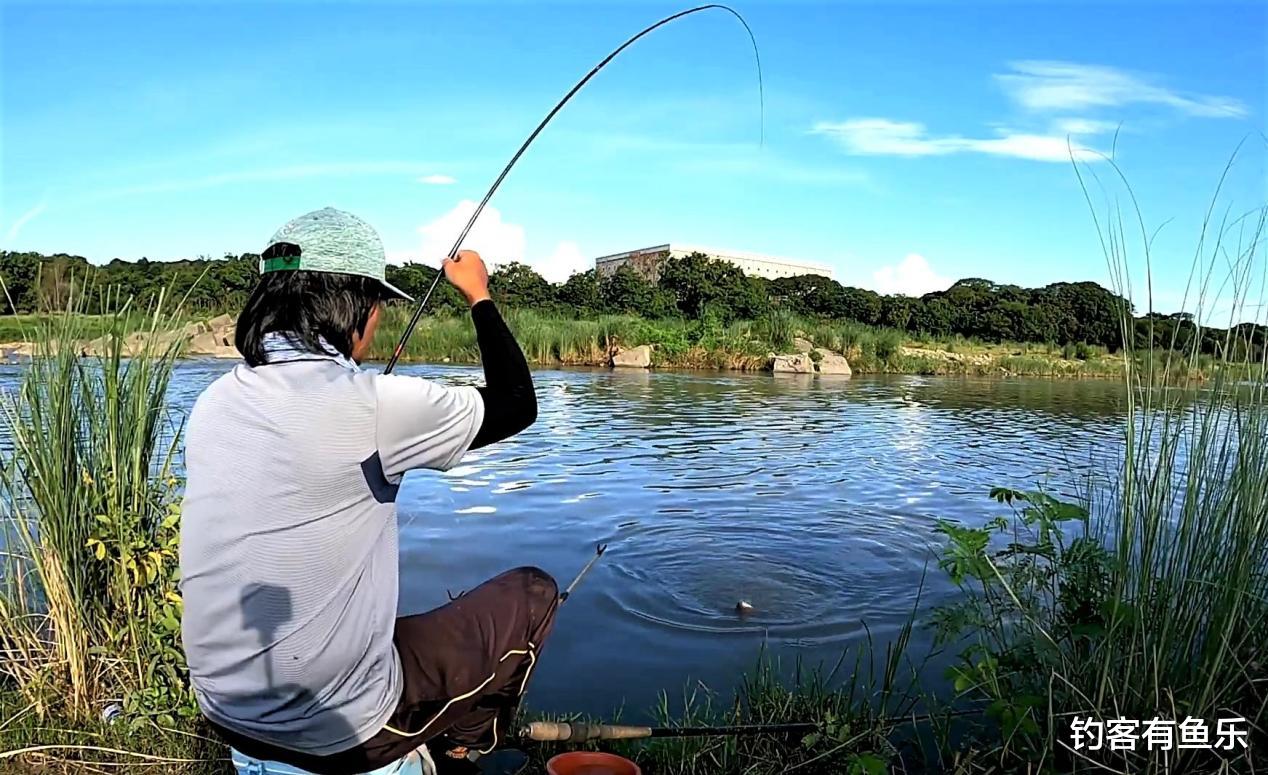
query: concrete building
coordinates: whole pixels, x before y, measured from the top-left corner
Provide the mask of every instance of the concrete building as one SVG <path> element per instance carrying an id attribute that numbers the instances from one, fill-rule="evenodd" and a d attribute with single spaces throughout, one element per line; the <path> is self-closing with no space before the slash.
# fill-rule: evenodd
<path id="1" fill-rule="evenodd" d="M 596 272 L 600 278 L 608 276 L 621 266 L 628 264 L 651 282 L 659 280 L 660 268 L 665 261 L 698 253 L 735 265 L 747 275 L 772 279 L 810 274 L 833 278 L 831 268 L 818 264 L 746 252 L 714 249 L 677 243 L 672 243 L 598 257 L 595 261 Z"/>

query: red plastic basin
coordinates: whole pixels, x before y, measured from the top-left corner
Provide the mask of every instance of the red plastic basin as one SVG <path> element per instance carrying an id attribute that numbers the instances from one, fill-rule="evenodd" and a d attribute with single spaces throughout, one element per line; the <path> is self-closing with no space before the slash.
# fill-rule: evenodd
<path id="1" fill-rule="evenodd" d="M 641 770 L 636 764 L 629 760 L 613 754 L 597 752 L 578 751 L 563 753 L 551 758 L 547 763 L 546 768 L 548 775 L 642 775 Z"/>

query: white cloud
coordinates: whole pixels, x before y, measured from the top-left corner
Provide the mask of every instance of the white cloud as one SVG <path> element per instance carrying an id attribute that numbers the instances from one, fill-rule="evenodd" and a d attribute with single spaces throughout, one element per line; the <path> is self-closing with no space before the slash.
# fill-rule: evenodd
<path id="1" fill-rule="evenodd" d="M 592 261 L 584 255 L 575 241 L 561 241 L 550 255 L 542 260 L 528 262 L 532 267 L 547 280 L 553 283 L 559 283 L 565 281 L 573 274 L 586 271 L 592 267 Z"/>
<path id="2" fill-rule="evenodd" d="M 503 264 L 515 261 L 524 262 L 526 242 L 523 226 L 504 221 L 500 212 L 494 206 L 486 206 L 462 245 L 464 249 L 476 250 L 488 264 Z M 419 233 L 422 237 L 421 260 L 427 264 L 438 265 L 446 256 L 477 206 L 473 200 L 462 200 L 459 204 L 438 218 L 418 228 Z"/>
<path id="3" fill-rule="evenodd" d="M 904 122 L 881 118 L 863 118 L 836 122 L 818 122 L 812 129 L 812 133 L 830 137 L 850 153 L 860 155 L 928 156 L 962 153 L 979 153 L 1050 162 L 1094 161 L 1102 158 L 1100 153 L 1062 135 L 1006 132 L 995 138 L 968 138 L 956 135 L 930 136 L 922 123 Z"/>
<path id="4" fill-rule="evenodd" d="M 898 294 L 916 297 L 932 292 L 946 289 L 952 284 L 951 280 L 936 273 L 925 258 L 918 254 L 913 253 L 908 255 L 897 264 L 878 268 L 872 275 L 872 289 L 881 294 Z"/>
<path id="5" fill-rule="evenodd" d="M 528 265 L 550 282 L 564 282 L 572 274 L 591 268 L 591 261 L 581 250 L 576 242 L 566 240 L 558 243 L 552 252 L 541 258 L 528 256 L 526 236 L 524 226 L 504 220 L 502 213 L 492 206 L 486 206 L 461 248 L 478 251 L 492 272 L 499 266 L 518 261 Z M 473 212 L 476 204 L 473 200 L 462 200 L 458 205 L 434 220 L 417 229 L 422 238 L 421 254 L 410 251 L 389 251 L 388 256 L 390 262 L 420 261 L 435 266 L 445 257 Z"/>
<path id="6" fill-rule="evenodd" d="M 1080 135 L 1112 133 L 1118 130 L 1120 125 L 1112 121 L 1104 121 L 1081 118 L 1068 118 L 1056 121 L 1053 126 L 1055 132 L 1064 135 Z"/>
<path id="7" fill-rule="evenodd" d="M 957 134 L 931 135 L 923 123 L 882 118 L 855 118 L 838 122 L 821 121 L 813 126 L 811 132 L 832 138 L 848 152 L 857 155 L 937 156 L 961 153 L 976 153 L 1051 162 L 1094 161 L 1103 159 L 1102 153 L 1076 140 L 1079 136 L 1104 135 L 1118 130 L 1119 122 L 1075 115 L 1055 119 L 1043 131 L 1000 129 L 995 137 L 967 137 Z M 1053 61 L 1022 61 L 1010 63 L 1010 72 L 994 75 L 995 80 L 1015 103 L 1036 114 L 1093 110 L 1144 104 L 1160 105 L 1187 115 L 1212 118 L 1235 118 L 1249 115 L 1245 103 L 1231 97 L 1184 93 L 1158 85 L 1155 77 L 1139 75 L 1112 67 Z"/>
<path id="8" fill-rule="evenodd" d="M 5 238 L 5 243 L 11 243 L 17 237 L 21 230 L 25 225 L 39 216 L 46 210 L 46 203 L 41 202 L 18 217 L 10 227 Z"/>
<path id="9" fill-rule="evenodd" d="M 1234 118 L 1247 116 L 1248 110 L 1244 103 L 1231 97 L 1183 93 L 1155 84 L 1154 78 L 1135 74 L 1117 68 L 1057 61 L 1019 61 L 1010 64 L 1012 72 L 996 75 L 995 79 L 1016 103 L 1035 111 L 1078 110 L 1137 104 L 1151 104 L 1162 105 L 1192 116 Z"/>
<path id="10" fill-rule="evenodd" d="M 430 174 L 417 178 L 418 182 L 429 185 L 448 185 L 456 183 L 456 179 L 450 176 L 441 174 Z"/>

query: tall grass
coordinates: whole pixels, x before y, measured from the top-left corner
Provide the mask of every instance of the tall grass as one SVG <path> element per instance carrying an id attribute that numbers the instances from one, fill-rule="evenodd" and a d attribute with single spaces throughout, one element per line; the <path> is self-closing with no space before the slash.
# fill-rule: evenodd
<path id="1" fill-rule="evenodd" d="M 758 322 L 754 329 L 754 333 L 758 335 L 774 349 L 782 351 L 791 347 L 799 322 L 797 317 L 784 308 L 775 307 L 770 309 L 766 316 Z"/>
<path id="2" fill-rule="evenodd" d="M 64 313 L 39 321 L 32 333 L 35 353 L 16 390 L 0 397 L 0 431 L 7 442 L 0 452 L 0 501 L 3 505 L 4 560 L 0 594 L 0 681 L 16 688 L 39 717 L 54 712 L 68 719 L 85 719 L 111 698 L 122 700 L 130 710 L 170 722 L 176 713 L 192 714 L 178 643 L 180 600 L 176 592 L 177 484 L 173 466 L 181 427 L 166 412 L 165 395 L 180 345 L 160 335 L 171 322 L 159 306 L 149 315 L 148 336 L 131 358 L 123 336 L 133 328 L 126 303 L 104 323 L 82 315 L 84 304 L 77 297 Z M 80 342 L 107 331 L 101 356 L 80 358 Z"/>
<path id="3" fill-rule="evenodd" d="M 615 349 L 647 345 L 654 347 L 653 362 L 658 367 L 700 368 L 761 368 L 766 361 L 761 355 L 766 345 L 760 343 L 755 332 L 759 325 L 743 322 L 726 326 L 710 321 L 690 321 L 677 318 L 650 320 L 628 315 L 607 315 L 586 321 L 530 310 L 510 309 L 505 312 L 506 321 L 530 363 L 541 365 L 606 365 Z M 424 316 L 404 350 L 405 358 L 434 362 L 477 363 L 480 355 L 471 322 L 466 317 Z M 388 309 L 369 357 L 384 360 L 389 357 L 409 317 L 409 309 L 397 306 Z"/>
<path id="4" fill-rule="evenodd" d="M 651 345 L 655 367 L 758 370 L 768 367 L 770 352 L 791 352 L 796 337 L 805 337 L 817 348 L 845 355 L 855 372 L 998 376 L 1123 377 L 1121 357 L 1108 357 L 1102 348 L 1087 348 L 1085 360 L 1062 361 L 1057 350 L 1046 354 L 1019 344 L 988 345 L 959 337 L 910 342 L 902 331 L 852 322 L 803 318 L 777 308 L 758 320 L 724 323 L 708 317 L 699 321 L 671 318 L 650 320 L 628 315 L 610 315 L 587 320 L 516 308 L 504 312 L 508 323 L 530 362 L 538 365 L 605 366 L 616 348 Z M 424 316 L 404 350 L 406 360 L 469 364 L 478 363 L 479 352 L 472 326 L 465 316 Z M 400 305 L 388 309 L 370 357 L 386 361 L 403 330 L 411 310 Z M 1195 374 L 1206 375 L 1213 371 L 1209 356 L 1199 356 Z M 922 348 L 915 355 L 904 351 L 908 343 Z M 1155 357 L 1177 357 L 1166 352 Z"/>
<path id="5" fill-rule="evenodd" d="M 1063 771 L 1170 772 L 1249 772 L 1264 768 L 1268 752 L 1268 512 L 1268 361 L 1247 362 L 1228 355 L 1216 364 L 1211 382 L 1196 381 L 1204 365 L 1196 349 L 1185 352 L 1129 352 L 1122 362 L 1127 384 L 1121 466 L 1112 487 L 1091 488 L 1082 503 L 1060 500 L 1043 491 L 995 490 L 994 498 L 1014 506 L 1013 514 L 979 529 L 942 524 L 950 542 L 941 564 L 966 594 L 964 600 L 939 612 L 944 631 L 969 643 L 953 673 L 958 696 L 990 703 L 979 739 L 988 749 L 990 766 L 1008 769 L 1024 766 Z M 1220 719 L 1238 718 L 1250 734 L 1249 749 L 1148 751 L 1142 741 L 1131 750 L 1075 750 L 1071 721 L 1087 717 L 1097 722 L 1201 719 L 1215 733 Z M 1204 277 L 1228 267 L 1232 317 L 1256 317 L 1264 286 L 1266 207 L 1234 223 L 1220 224 L 1212 238 L 1203 232 L 1195 273 Z M 1129 290 L 1129 243 L 1120 207 L 1110 206 L 1111 219 L 1098 221 L 1112 274 Z M 1142 237 L 1139 249 L 1149 271 L 1149 240 Z M 1124 339 L 1129 343 L 1132 321 L 1124 318 Z M 1226 347 L 1226 353 L 1253 352 L 1250 348 Z M 1214 299 L 1199 294 L 1199 306 Z"/>

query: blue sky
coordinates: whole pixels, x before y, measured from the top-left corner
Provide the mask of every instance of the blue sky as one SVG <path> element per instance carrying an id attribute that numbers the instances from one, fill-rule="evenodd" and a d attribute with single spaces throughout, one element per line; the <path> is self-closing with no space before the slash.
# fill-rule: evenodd
<path id="1" fill-rule="evenodd" d="M 1204 214 L 1224 164 L 1245 139 L 1219 206 L 1237 212 L 1267 203 L 1264 130 L 1268 99 L 1268 3 L 806 3 L 736 2 L 756 33 L 765 73 L 764 144 L 751 46 L 737 22 L 723 13 L 696 14 L 643 40 L 599 75 L 547 129 L 505 182 L 469 243 L 492 260 L 521 259 L 556 280 L 605 253 L 675 240 L 826 262 L 841 281 L 885 291 L 925 292 L 967 275 L 1029 285 L 1110 277 L 1069 153 L 1105 182 L 1114 174 L 1093 152 L 1115 150 L 1151 229 L 1166 224 L 1153 244 L 1155 304 L 1168 312 L 1180 305 Z M 645 24 L 685 6 L 660 3 L 204 3 L 0 2 L 3 154 L 0 233 L 4 249 L 75 252 L 96 261 L 258 251 L 274 229 L 290 217 L 327 205 L 354 211 L 375 225 L 395 259 L 433 259 L 443 252 L 507 158 L 558 97 L 612 47 Z M 1126 202 L 1121 186 L 1109 184 L 1101 202 Z"/>

